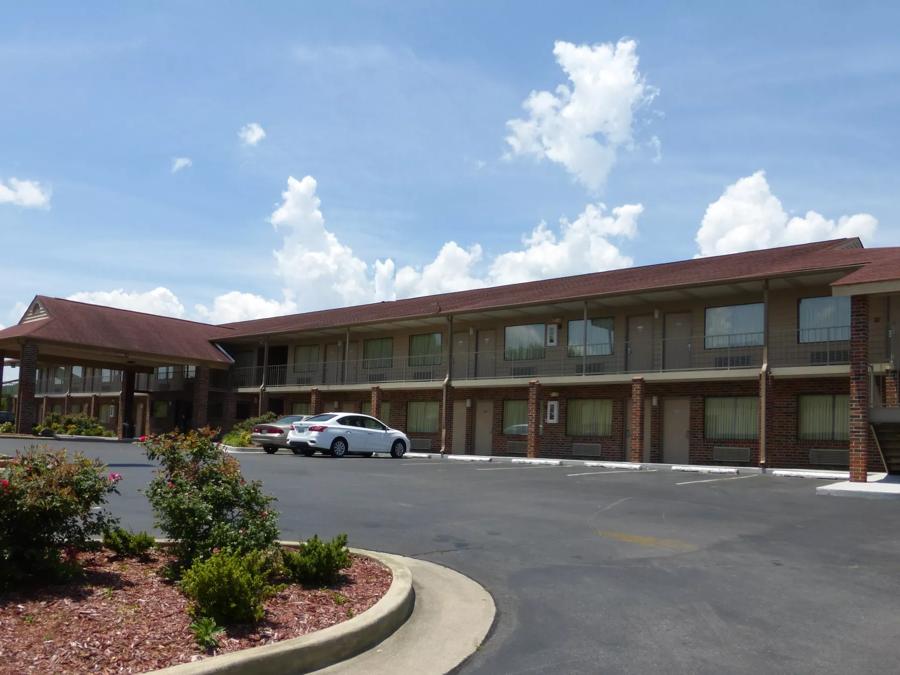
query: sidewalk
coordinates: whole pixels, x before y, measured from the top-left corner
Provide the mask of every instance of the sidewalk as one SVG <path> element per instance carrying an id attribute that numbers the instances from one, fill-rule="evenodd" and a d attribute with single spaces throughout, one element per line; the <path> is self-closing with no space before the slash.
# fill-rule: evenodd
<path id="1" fill-rule="evenodd" d="M 353 658 L 314 672 L 318 675 L 345 675 L 349 674 L 384 675 L 442 675 L 455 668 L 476 651 L 485 639 L 493 623 L 496 611 L 493 600 L 484 588 L 472 580 L 444 566 L 411 558 L 397 556 L 412 571 L 414 591 L 416 595 L 413 613 L 404 625 L 391 636 L 372 649 Z"/>

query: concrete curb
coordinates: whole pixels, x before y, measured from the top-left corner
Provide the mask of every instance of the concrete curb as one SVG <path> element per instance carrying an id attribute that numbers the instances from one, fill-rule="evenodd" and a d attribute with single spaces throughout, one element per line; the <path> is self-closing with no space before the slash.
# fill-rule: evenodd
<path id="1" fill-rule="evenodd" d="M 311 634 L 241 651 L 221 655 L 195 662 L 176 665 L 152 672 L 157 674 L 174 675 L 245 674 L 264 675 L 279 675 L 285 673 L 300 673 L 318 670 L 355 656 L 383 641 L 405 623 L 413 610 L 415 598 L 411 570 L 394 557 L 366 550 L 349 549 L 354 553 L 372 557 L 391 569 L 393 580 L 386 594 L 371 608 L 349 620 Z"/>
<path id="2" fill-rule="evenodd" d="M 849 480 L 849 471 L 804 470 L 780 469 L 774 469 L 768 472 L 773 476 L 778 477 L 812 478 L 828 480 Z"/>
<path id="3" fill-rule="evenodd" d="M 558 459 L 549 459 L 527 458 L 515 458 L 510 462 L 513 464 L 539 465 L 550 466 L 562 466 L 562 461 Z"/>
<path id="4" fill-rule="evenodd" d="M 738 468 L 732 467 L 705 466 L 703 465 L 674 465 L 670 467 L 672 471 L 711 474 L 736 475 L 738 474 Z"/>
<path id="5" fill-rule="evenodd" d="M 220 443 L 218 447 L 227 453 L 263 453 L 264 451 L 261 447 L 255 446 L 232 446 Z"/>
<path id="6" fill-rule="evenodd" d="M 443 457 L 443 459 L 465 462 L 490 462 L 494 461 L 494 458 L 490 456 L 462 455 L 448 455 Z"/>

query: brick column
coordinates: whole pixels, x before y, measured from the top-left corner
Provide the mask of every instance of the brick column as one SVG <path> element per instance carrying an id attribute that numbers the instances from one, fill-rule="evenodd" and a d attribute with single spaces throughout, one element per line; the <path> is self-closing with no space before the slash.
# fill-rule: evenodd
<path id="1" fill-rule="evenodd" d="M 122 382 L 119 405 L 119 438 L 132 438 L 134 435 L 134 404 L 135 372 L 131 369 L 125 369 L 122 373 Z"/>
<path id="2" fill-rule="evenodd" d="M 310 393 L 310 414 L 315 415 L 321 414 L 323 411 L 323 402 L 321 393 L 318 388 L 313 388 Z"/>
<path id="3" fill-rule="evenodd" d="M 261 416 L 267 412 L 269 407 L 269 396 L 268 392 L 264 389 L 260 389 L 258 396 L 258 415 Z"/>
<path id="4" fill-rule="evenodd" d="M 208 426 L 209 389 L 210 381 L 210 367 L 197 365 L 195 370 L 195 374 L 193 388 L 193 397 L 192 410 L 193 426 L 198 429 Z"/>
<path id="5" fill-rule="evenodd" d="M 223 402 L 222 425 L 223 431 L 227 431 L 232 428 L 236 420 L 237 393 L 230 383 L 223 393 Z"/>
<path id="6" fill-rule="evenodd" d="M 772 375 L 767 366 L 760 374 L 759 379 L 759 452 L 758 463 L 761 468 L 765 468 L 769 462 L 769 449 L 773 446 L 775 411 L 775 398 Z"/>
<path id="7" fill-rule="evenodd" d="M 380 420 L 381 416 L 382 391 L 379 386 L 373 386 L 371 389 L 370 399 L 371 403 L 371 410 L 370 414 Z"/>
<path id="8" fill-rule="evenodd" d="M 540 456 L 540 435 L 541 413 L 541 386 L 538 380 L 529 381 L 528 390 L 527 429 L 527 457 L 534 458 Z"/>
<path id="9" fill-rule="evenodd" d="M 646 386 L 643 377 L 634 377 L 632 381 L 631 397 L 630 426 L 631 435 L 628 461 L 640 463 L 643 459 L 643 444 Z"/>
<path id="10" fill-rule="evenodd" d="M 3 404 L 2 389 L 3 375 L 5 360 L 5 355 L 0 354 L 0 409 L 4 408 Z M 11 404 L 9 408 L 12 408 Z"/>
<path id="11" fill-rule="evenodd" d="M 869 338 L 868 324 L 869 318 L 869 300 L 867 295 L 851 296 L 850 357 L 850 390 L 849 451 L 850 480 L 856 482 L 865 482 L 867 478 L 867 464 L 871 444 L 869 424 L 869 370 L 868 346 Z"/>
<path id="12" fill-rule="evenodd" d="M 22 347 L 20 362 L 16 427 L 18 433 L 30 434 L 36 421 L 37 409 L 37 403 L 35 395 L 38 353 L 38 345 L 33 342 L 26 342 Z"/>
<path id="13" fill-rule="evenodd" d="M 89 416 L 93 418 L 97 417 L 97 405 L 98 397 L 96 394 L 92 394 L 90 397 Z"/>
<path id="14" fill-rule="evenodd" d="M 449 382 L 445 382 L 443 386 L 443 393 L 441 405 L 441 454 L 452 454 L 452 448 L 453 406 L 453 387 Z"/>
<path id="15" fill-rule="evenodd" d="M 886 407 L 900 407 L 900 377 L 897 370 L 888 370 L 885 375 L 884 395 Z"/>

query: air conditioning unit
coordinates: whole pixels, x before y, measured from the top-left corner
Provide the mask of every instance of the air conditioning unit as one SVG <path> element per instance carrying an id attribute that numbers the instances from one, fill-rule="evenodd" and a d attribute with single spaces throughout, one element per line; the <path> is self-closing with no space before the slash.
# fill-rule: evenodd
<path id="1" fill-rule="evenodd" d="M 510 370 L 510 375 L 513 377 L 530 377 L 535 375 L 536 371 L 535 367 L 529 366 L 513 366 Z"/>
<path id="2" fill-rule="evenodd" d="M 825 365 L 839 363 L 845 363 L 849 362 L 849 350 L 817 350 L 810 352 L 810 365 Z"/>
<path id="3" fill-rule="evenodd" d="M 372 383 L 383 382 L 387 379 L 386 374 L 382 372 L 380 373 L 373 373 L 369 372 L 367 376 L 367 380 Z"/>
<path id="4" fill-rule="evenodd" d="M 605 372 L 605 365 L 601 362 L 596 363 L 590 363 L 582 364 L 580 363 L 576 365 L 576 372 L 578 375 L 585 374 L 600 374 Z"/>
<path id="5" fill-rule="evenodd" d="M 752 364 L 751 354 L 733 354 L 735 355 L 720 356 L 716 356 L 714 360 L 714 368 L 737 368 L 750 367 Z"/>
<path id="6" fill-rule="evenodd" d="M 434 379 L 432 370 L 423 370 L 421 371 L 416 371 L 412 373 L 412 379 L 419 381 L 428 381 Z"/>

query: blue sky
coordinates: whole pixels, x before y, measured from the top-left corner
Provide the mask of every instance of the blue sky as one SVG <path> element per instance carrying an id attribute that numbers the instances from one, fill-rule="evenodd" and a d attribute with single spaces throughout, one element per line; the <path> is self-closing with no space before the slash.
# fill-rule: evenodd
<path id="1" fill-rule="evenodd" d="M 397 2 L 386 3 L 16 3 L 5 7 L 0 37 L 0 225 L 5 235 L 5 282 L 0 289 L 0 324 L 16 322 L 23 302 L 40 293 L 218 321 L 718 253 L 832 235 L 861 233 L 867 246 L 899 244 L 900 46 L 896 33 L 900 10 L 877 3 L 791 3 Z M 564 112 L 540 120 L 530 150 L 516 150 L 510 120 L 536 121 L 523 106 L 532 91 L 546 92 Z M 558 158 L 574 145 L 597 143 L 613 161 L 600 170 L 589 152 L 576 162 Z M 238 131 L 255 122 L 266 134 L 254 144 L 243 143 Z M 599 112 L 599 130 L 577 131 Z M 175 158 L 190 158 L 190 165 L 173 172 Z M 608 91 L 597 83 L 626 79 Z M 577 69 L 585 78 L 581 86 L 569 78 Z"/>

